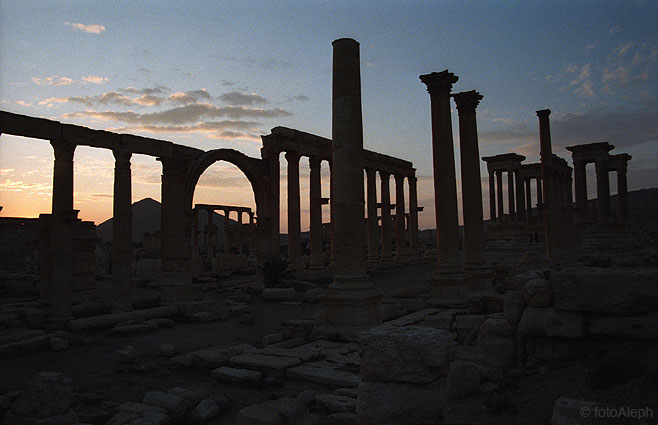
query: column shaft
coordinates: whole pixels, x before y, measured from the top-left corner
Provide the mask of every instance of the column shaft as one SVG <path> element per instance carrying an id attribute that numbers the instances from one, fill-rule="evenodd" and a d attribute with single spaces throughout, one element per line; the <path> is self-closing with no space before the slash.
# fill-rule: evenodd
<path id="1" fill-rule="evenodd" d="M 520 222 L 526 222 L 525 199 L 524 180 L 521 174 L 520 168 L 514 171 L 515 177 L 516 203 L 516 220 Z"/>
<path id="2" fill-rule="evenodd" d="M 310 192 L 309 196 L 310 208 L 310 251 L 311 256 L 310 263 L 310 268 L 315 269 L 320 269 L 323 267 L 322 260 L 322 251 L 323 247 L 322 240 L 322 206 L 321 183 L 321 160 L 316 157 L 309 157 L 310 173 Z"/>
<path id="3" fill-rule="evenodd" d="M 396 191 L 396 238 L 397 260 L 405 260 L 407 256 L 406 241 L 405 216 L 404 178 L 404 175 L 395 175 Z"/>
<path id="4" fill-rule="evenodd" d="M 371 168 L 366 168 L 367 206 L 367 231 L 368 253 L 367 261 L 370 263 L 374 263 L 379 260 L 378 249 L 378 225 L 377 202 L 376 179 L 376 170 Z"/>
<path id="5" fill-rule="evenodd" d="M 490 215 L 490 222 L 496 222 L 496 201 L 495 178 L 493 170 L 488 170 L 489 176 L 489 193 Z"/>
<path id="6" fill-rule="evenodd" d="M 132 206 L 131 183 L 131 166 L 130 162 L 131 152 L 118 149 L 114 149 L 115 165 L 113 211 L 112 268 L 113 296 L 113 307 L 115 311 L 122 311 L 132 309 Z"/>
<path id="7" fill-rule="evenodd" d="M 498 221 L 504 221 L 504 204 L 503 189 L 502 176 L 503 170 L 497 170 L 495 171 L 497 183 L 497 197 L 498 217 Z"/>
<path id="8" fill-rule="evenodd" d="M 227 258 L 231 251 L 231 243 L 230 236 L 231 228 L 230 230 L 231 225 L 230 220 L 230 209 L 223 209 L 224 217 L 224 254 Z"/>
<path id="9" fill-rule="evenodd" d="M 526 211 L 526 222 L 530 222 L 532 215 L 532 205 L 531 186 L 531 182 L 532 178 L 527 176 L 524 180 L 525 197 Z"/>
<path id="10" fill-rule="evenodd" d="M 474 91 L 455 94 L 453 97 L 457 105 L 459 117 L 460 148 L 464 233 L 465 268 L 484 265 L 484 245 L 482 199 L 482 192 L 480 170 L 480 162 L 476 115 L 476 108 L 483 96 Z"/>
<path id="11" fill-rule="evenodd" d="M 460 244 L 458 217 L 456 182 L 450 103 L 450 92 L 453 84 L 458 81 L 458 77 L 447 71 L 420 76 L 421 81 L 426 84 L 430 95 L 431 105 L 432 138 L 435 206 L 437 231 L 438 271 L 439 276 L 460 275 L 463 271 L 459 252 Z"/>
<path id="12" fill-rule="evenodd" d="M 597 190 L 598 206 L 599 218 L 605 218 L 610 217 L 610 198 L 609 175 L 609 170 L 608 161 L 604 159 L 595 160 L 595 164 L 597 183 Z"/>
<path id="13" fill-rule="evenodd" d="M 536 192 L 537 202 L 538 220 L 540 223 L 543 219 L 544 214 L 543 211 L 544 210 L 543 203 L 543 197 L 542 180 L 541 176 L 536 179 Z"/>
<path id="14" fill-rule="evenodd" d="M 586 171 L 586 162 L 581 160 L 574 160 L 574 179 L 576 203 L 578 217 L 584 219 L 588 218 L 587 182 Z"/>
<path id="15" fill-rule="evenodd" d="M 620 220 L 625 221 L 628 217 L 629 210 L 628 209 L 628 199 L 627 178 L 627 174 L 626 167 L 622 169 L 617 171 L 618 194 L 618 198 L 619 216 Z"/>
<path id="16" fill-rule="evenodd" d="M 514 174 L 511 169 L 507 169 L 508 185 L 508 203 L 509 221 L 515 221 L 516 214 L 515 205 L 515 193 L 514 178 Z"/>
<path id="17" fill-rule="evenodd" d="M 391 225 L 390 202 L 390 174 L 386 172 L 380 171 L 381 187 L 380 194 L 381 192 L 381 228 L 382 248 L 381 257 L 382 261 L 392 261 L 391 246 Z"/>
<path id="18" fill-rule="evenodd" d="M 301 235 L 300 212 L 300 197 L 299 174 L 299 166 L 300 154 L 290 151 L 285 154 L 288 165 L 287 203 L 288 207 L 288 260 L 293 267 L 297 267 L 301 259 Z"/>
<path id="19" fill-rule="evenodd" d="M 187 272 L 189 268 L 189 250 L 190 242 L 185 232 L 186 214 L 186 204 L 185 200 L 187 164 L 185 160 L 167 157 L 158 158 L 163 167 L 161 195 L 162 204 L 161 221 L 161 244 L 162 272 Z"/>
<path id="20" fill-rule="evenodd" d="M 408 177 L 409 191 L 409 219 L 408 223 L 409 245 L 409 254 L 413 257 L 417 257 L 419 253 L 418 246 L 418 212 L 417 189 L 417 179 L 415 175 Z"/>

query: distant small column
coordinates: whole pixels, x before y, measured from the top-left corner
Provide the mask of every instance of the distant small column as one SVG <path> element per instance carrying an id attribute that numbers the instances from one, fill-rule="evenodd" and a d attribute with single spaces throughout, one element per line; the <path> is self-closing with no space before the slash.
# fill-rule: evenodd
<path id="1" fill-rule="evenodd" d="M 542 179 L 543 178 L 539 177 L 536 180 L 536 194 L 537 202 L 538 220 L 539 222 L 543 221 L 544 214 L 543 199 Z"/>
<path id="2" fill-rule="evenodd" d="M 597 193 L 599 218 L 606 218 L 610 217 L 610 198 L 609 175 L 609 167 L 607 159 L 600 158 L 595 161 L 595 166 L 597 182 Z"/>
<path id="3" fill-rule="evenodd" d="M 519 169 L 514 170 L 515 179 L 516 201 L 516 220 L 519 222 L 525 222 L 526 220 L 525 202 L 524 179 L 521 174 L 521 170 Z"/>
<path id="4" fill-rule="evenodd" d="M 556 215 L 560 214 L 558 207 L 555 202 L 558 187 L 552 150 L 549 118 L 551 111 L 548 109 L 536 111 L 539 121 L 540 143 L 540 154 L 542 171 L 543 189 L 543 214 L 545 227 L 546 243 L 546 253 L 549 258 L 555 259 L 558 253 L 559 247 L 559 238 L 558 219 Z"/>
<path id="5" fill-rule="evenodd" d="M 397 256 L 396 260 L 401 261 L 405 261 L 407 257 L 406 240 L 405 217 L 405 207 L 404 184 L 404 176 L 399 174 L 395 174 L 396 192 L 396 242 Z"/>
<path id="6" fill-rule="evenodd" d="M 530 223 L 532 215 L 532 204 L 531 187 L 531 183 L 532 177 L 527 177 L 523 179 L 524 183 L 525 194 L 526 214 L 526 222 Z"/>
<path id="7" fill-rule="evenodd" d="M 388 262 L 392 261 L 391 245 L 391 225 L 392 221 L 390 211 L 391 207 L 390 200 L 390 174 L 380 170 L 381 189 L 380 193 L 381 199 L 381 231 L 382 243 L 381 262 Z"/>
<path id="8" fill-rule="evenodd" d="M 465 302 L 466 288 L 463 281 L 463 269 L 461 265 L 456 183 L 450 102 L 450 94 L 452 85 L 458 81 L 458 77 L 446 70 L 444 71 L 420 76 L 421 81 L 425 84 L 430 95 L 431 105 L 432 140 L 436 223 L 437 227 L 438 276 L 429 282 L 432 287 L 432 296 L 441 299 L 452 299 L 456 301 L 454 305 Z"/>
<path id="9" fill-rule="evenodd" d="M 586 162 L 582 160 L 574 160 L 574 179 L 576 203 L 578 217 L 585 220 L 588 216 L 587 184 L 586 169 Z"/>
<path id="10" fill-rule="evenodd" d="M 113 311 L 117 312 L 122 311 L 132 310 L 132 214 L 131 175 L 131 152 L 119 149 L 114 149 L 115 165 L 114 183 L 113 214 L 112 227 L 113 225 L 112 255 Z"/>
<path id="11" fill-rule="evenodd" d="M 241 254 L 243 253 L 243 213 L 245 213 L 241 210 L 237 210 L 237 225 L 236 240 L 238 253 Z"/>
<path id="12" fill-rule="evenodd" d="M 418 257 L 419 253 L 418 242 L 418 212 L 417 189 L 417 177 L 414 175 L 408 177 L 409 191 L 409 218 L 408 223 L 409 245 L 409 253 L 411 257 Z"/>
<path id="13" fill-rule="evenodd" d="M 330 178 L 330 194 L 329 198 L 330 216 L 329 234 L 330 244 L 330 267 L 334 267 L 336 259 L 335 257 L 336 251 L 336 247 L 334 241 L 334 205 L 335 207 L 334 198 L 334 185 L 333 162 L 329 160 Z"/>
<path id="14" fill-rule="evenodd" d="M 310 175 L 310 192 L 309 196 L 310 208 L 310 264 L 309 269 L 323 269 L 322 258 L 322 251 L 323 247 L 322 238 L 322 206 L 321 183 L 321 159 L 317 157 L 309 157 Z"/>
<path id="15" fill-rule="evenodd" d="M 73 158 L 76 145 L 65 141 L 56 141 L 51 141 L 54 152 L 52 210 L 50 243 L 51 253 L 51 272 L 49 293 L 50 299 L 50 309 L 49 326 L 59 326 L 72 318 L 73 264 L 73 247 L 72 224 L 77 218 L 77 211 L 73 210 L 73 181 L 74 175 Z"/>
<path id="16" fill-rule="evenodd" d="M 193 253 L 197 255 L 198 255 L 199 251 L 198 244 L 199 240 L 198 215 L 198 209 L 194 207 L 193 211 L 192 228 L 192 241 Z"/>
<path id="17" fill-rule="evenodd" d="M 504 206 L 503 189 L 502 176 L 503 170 L 496 170 L 497 188 L 497 198 L 498 216 L 498 220 L 502 222 L 504 219 Z"/>
<path id="18" fill-rule="evenodd" d="M 206 245 L 207 253 L 207 257 L 212 259 L 214 256 L 215 238 L 217 234 L 213 221 L 214 211 L 209 208 L 206 209 L 207 221 L 207 240 L 206 238 L 207 246 Z"/>
<path id="19" fill-rule="evenodd" d="M 508 201 L 509 221 L 515 221 L 516 214 L 515 203 L 515 194 L 514 177 L 514 173 L 512 169 L 507 169 L 508 185 Z"/>
<path id="20" fill-rule="evenodd" d="M 366 168 L 367 208 L 367 234 L 368 250 L 367 263 L 371 268 L 379 262 L 378 245 L 378 225 L 377 202 L 376 179 L 376 170 L 372 168 Z"/>
<path id="21" fill-rule="evenodd" d="M 495 180 L 494 171 L 490 169 L 488 170 L 489 178 L 489 193 L 490 215 L 490 222 L 496 222 L 496 197 Z"/>
<path id="22" fill-rule="evenodd" d="M 231 251 L 230 230 L 230 209 L 223 209 L 224 217 L 224 255 L 227 256 L 229 255 Z"/>
<path id="23" fill-rule="evenodd" d="M 627 220 L 629 211 L 628 204 L 627 174 L 627 168 L 624 164 L 624 166 L 617 169 L 618 198 L 619 216 L 622 221 Z"/>

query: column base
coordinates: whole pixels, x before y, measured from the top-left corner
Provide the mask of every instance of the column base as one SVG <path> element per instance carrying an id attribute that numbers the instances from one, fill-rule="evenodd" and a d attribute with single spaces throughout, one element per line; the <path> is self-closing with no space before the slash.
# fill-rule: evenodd
<path id="1" fill-rule="evenodd" d="M 395 263 L 400 264 L 407 264 L 409 260 L 409 258 L 407 254 L 400 254 L 395 256 Z"/>
<path id="2" fill-rule="evenodd" d="M 347 340 L 356 340 L 359 333 L 382 323 L 380 303 L 381 293 L 367 282 L 367 276 L 335 276 L 334 281 L 320 298 L 324 310 L 318 315 L 313 332 L 316 336 L 331 337 Z"/>
<path id="3" fill-rule="evenodd" d="M 380 259 L 377 257 L 371 257 L 366 259 L 366 269 L 369 270 L 375 270 L 379 268 L 381 264 Z"/>
<path id="4" fill-rule="evenodd" d="M 492 267 L 483 262 L 479 263 L 465 263 L 465 281 L 469 290 L 481 290 L 491 288 L 493 284 L 494 271 Z"/>
<path id="5" fill-rule="evenodd" d="M 468 290 L 463 273 L 449 273 L 443 272 L 428 280 L 430 291 L 431 304 L 435 306 L 451 308 L 460 308 L 468 306 Z"/>

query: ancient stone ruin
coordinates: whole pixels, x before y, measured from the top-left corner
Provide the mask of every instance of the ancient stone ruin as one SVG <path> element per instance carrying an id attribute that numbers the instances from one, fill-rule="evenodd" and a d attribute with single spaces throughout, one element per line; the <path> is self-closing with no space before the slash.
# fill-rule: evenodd
<path id="1" fill-rule="evenodd" d="M 658 231 L 634 225 L 626 177 L 629 154 L 610 154 L 611 143 L 570 145 L 573 166 L 553 153 L 548 110 L 538 110 L 540 163 L 524 164 L 525 156 L 510 152 L 482 158 L 488 168 L 489 220 L 484 220 L 476 108 L 484 97 L 476 90 L 451 93 L 459 77 L 447 70 L 419 76 L 429 93 L 436 229 L 435 243 L 419 238 L 417 173 L 410 161 L 363 149 L 359 42 L 340 38 L 333 43 L 332 139 L 278 126 L 262 137 L 261 158 L 253 158 L 231 148 L 205 151 L 161 140 L 105 131 L 0 111 L 0 133 L 50 141 L 54 154 L 52 211 L 33 219 L 1 217 L 0 310 L 0 412 L 6 424 L 340 424 L 365 425 L 591 423 L 599 411 L 614 408 L 641 409 L 646 419 L 655 420 L 658 346 Z M 111 248 L 98 242 L 94 223 L 81 221 L 74 207 L 74 158 L 77 145 L 113 150 L 115 165 Z M 131 157 L 135 154 L 154 156 L 162 165 L 160 225 L 137 252 L 133 238 Z M 219 160 L 236 165 L 250 181 L 257 207 L 193 203 L 195 187 L 204 170 Z M 302 158 L 308 158 L 310 231 L 301 232 L 300 177 Z M 460 229 L 451 108 L 452 99 L 458 112 L 463 234 Z M 280 238 L 280 153 L 287 161 L 287 238 Z M 595 163 L 597 200 L 587 198 L 586 164 Z M 617 172 L 617 207 L 613 214 L 608 173 Z M 322 193 L 322 161 L 330 165 L 330 194 Z M 323 206 L 328 204 L 330 223 L 323 223 Z M 390 178 L 395 181 L 395 202 L 391 203 Z M 595 413 L 589 420 L 582 409 Z"/>

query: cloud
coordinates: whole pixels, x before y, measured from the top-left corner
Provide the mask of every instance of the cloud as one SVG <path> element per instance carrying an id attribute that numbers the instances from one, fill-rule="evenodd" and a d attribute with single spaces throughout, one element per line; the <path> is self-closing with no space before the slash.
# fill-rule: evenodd
<path id="1" fill-rule="evenodd" d="M 571 74 L 578 72 L 578 76 L 570 81 L 569 85 L 560 88 L 560 90 L 570 90 L 574 93 L 579 94 L 585 97 L 595 97 L 593 82 L 589 79 L 591 75 L 591 68 L 589 62 L 581 67 L 571 64 L 565 70 L 566 73 Z"/>
<path id="2" fill-rule="evenodd" d="M 62 86 L 69 85 L 73 83 L 73 79 L 67 77 L 52 76 L 52 77 L 41 78 L 35 77 L 31 78 L 32 82 L 38 85 L 43 85 Z"/>
<path id="3" fill-rule="evenodd" d="M 234 91 L 232 92 L 225 93 L 219 96 L 219 99 L 223 101 L 232 105 L 247 105 L 262 104 L 266 104 L 269 102 L 259 95 L 255 93 L 244 94 L 239 92 Z"/>
<path id="4" fill-rule="evenodd" d="M 307 96 L 303 95 L 296 95 L 298 96 L 294 96 L 293 99 L 299 101 L 308 101 L 311 99 Z"/>
<path id="5" fill-rule="evenodd" d="M 97 76 L 86 76 L 81 79 L 83 82 L 95 84 L 103 84 L 108 82 L 109 78 Z"/>
<path id="6" fill-rule="evenodd" d="M 5 181 L 0 183 L 0 190 L 3 190 L 11 192 L 20 192 L 25 191 L 27 192 L 44 191 L 52 189 L 52 184 L 42 183 L 26 183 L 21 180 L 16 181 L 9 179 L 5 179 Z"/>
<path id="7" fill-rule="evenodd" d="M 64 24 L 76 30 L 79 30 L 87 33 L 94 34 L 100 34 L 106 30 L 106 26 L 96 24 L 88 25 L 83 24 L 79 23 L 73 23 L 67 22 Z"/>
<path id="8" fill-rule="evenodd" d="M 113 104 L 127 106 L 132 106 L 136 105 L 143 106 L 158 106 L 162 103 L 163 98 L 151 95 L 143 95 L 139 97 L 133 98 L 123 95 L 116 91 L 112 91 L 103 94 L 94 96 L 54 98 L 49 98 L 39 102 L 40 105 L 45 105 L 52 106 L 53 103 L 79 103 L 89 107 L 96 105 L 104 105 Z"/>
<path id="9" fill-rule="evenodd" d="M 143 94 L 147 95 L 160 94 L 170 90 L 165 86 L 156 86 L 152 88 L 148 88 L 138 89 L 131 86 L 124 88 L 118 90 L 128 93 L 135 94 Z"/>
<path id="10" fill-rule="evenodd" d="M 292 115 L 291 113 L 279 108 L 270 109 L 250 108 L 239 106 L 226 106 L 220 107 L 207 103 L 194 103 L 163 111 L 144 114 L 140 114 L 133 111 L 122 112 L 108 111 L 95 111 L 89 110 L 82 112 L 64 114 L 64 118 L 94 118 L 104 120 L 124 122 L 134 124 L 182 124 L 201 121 L 203 119 L 209 119 L 225 117 L 234 119 L 251 118 L 273 118 Z"/>
<path id="11" fill-rule="evenodd" d="M 238 64 L 241 66 L 249 68 L 254 67 L 258 67 L 264 70 L 271 70 L 277 68 L 288 68 L 292 67 L 292 63 L 284 60 L 272 59 L 258 60 L 252 57 L 239 58 L 233 56 L 213 55 L 209 55 L 210 58 L 218 59 L 218 60 L 226 62 L 233 62 Z"/>
<path id="12" fill-rule="evenodd" d="M 168 100 L 174 103 L 185 104 L 194 103 L 200 100 L 204 99 L 208 100 L 212 97 L 210 95 L 206 89 L 202 89 L 200 90 L 196 90 L 184 92 L 177 92 L 169 95 Z"/>
<path id="13" fill-rule="evenodd" d="M 30 103 L 20 100 L 19 100 L 15 102 L 15 103 L 21 106 L 28 107 L 32 107 L 32 103 Z"/>
<path id="14" fill-rule="evenodd" d="M 260 131 L 257 127 L 260 123 L 248 121 L 229 120 L 214 122 L 200 122 L 189 125 L 171 125 L 167 126 L 149 125 L 140 125 L 123 127 L 112 129 L 112 131 L 122 132 L 137 131 L 147 132 L 156 134 L 169 133 L 202 133 L 207 134 L 209 138 L 228 139 L 238 139 L 255 140 L 260 141 L 260 135 L 255 133 Z M 243 130 L 244 132 L 233 130 Z"/>

